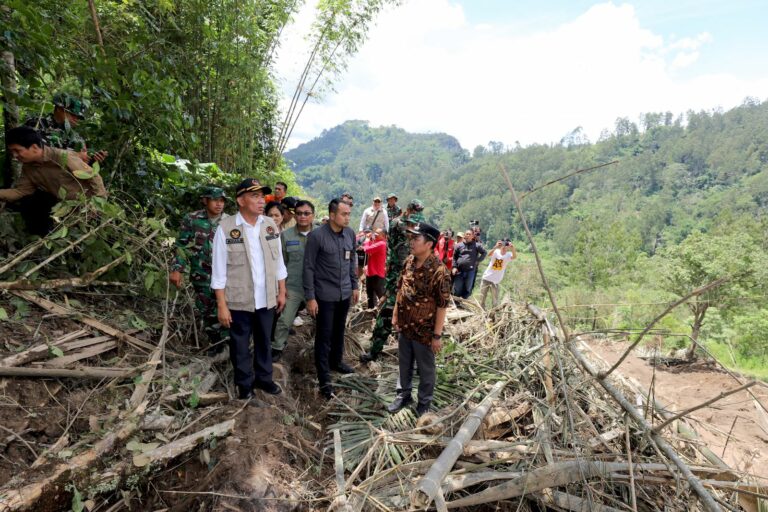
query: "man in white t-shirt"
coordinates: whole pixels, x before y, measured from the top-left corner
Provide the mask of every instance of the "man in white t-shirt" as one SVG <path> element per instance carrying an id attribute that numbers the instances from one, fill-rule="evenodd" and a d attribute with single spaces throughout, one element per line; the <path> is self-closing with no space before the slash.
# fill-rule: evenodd
<path id="1" fill-rule="evenodd" d="M 515 248 L 508 239 L 497 241 L 489 260 L 489 264 L 482 277 L 480 303 L 484 310 L 488 291 L 490 288 L 492 295 L 493 307 L 497 306 L 499 301 L 499 285 L 503 279 L 507 265 L 511 260 L 516 259 L 517 253 Z"/>

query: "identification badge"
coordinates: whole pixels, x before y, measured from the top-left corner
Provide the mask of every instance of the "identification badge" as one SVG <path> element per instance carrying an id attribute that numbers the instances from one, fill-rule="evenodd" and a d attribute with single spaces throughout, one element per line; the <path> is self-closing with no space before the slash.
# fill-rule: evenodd
<path id="1" fill-rule="evenodd" d="M 351 256 L 351 251 L 347 250 L 348 251 L 345 251 L 344 259 L 347 260 L 349 260 Z"/>
<path id="2" fill-rule="evenodd" d="M 264 238 L 268 241 L 270 241 L 279 238 L 279 234 L 275 234 L 273 235 L 269 235 Z"/>

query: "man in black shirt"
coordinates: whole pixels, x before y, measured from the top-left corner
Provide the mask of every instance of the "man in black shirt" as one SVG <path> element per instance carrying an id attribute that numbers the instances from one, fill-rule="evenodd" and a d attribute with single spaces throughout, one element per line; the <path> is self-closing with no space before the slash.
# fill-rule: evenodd
<path id="1" fill-rule="evenodd" d="M 473 290 L 477 268 L 479 263 L 483 260 L 486 255 L 486 251 L 480 244 L 475 241 L 475 236 L 473 230 L 467 230 L 464 235 L 463 242 L 457 244 L 454 250 L 452 271 L 454 278 L 453 294 L 464 299 L 470 298 Z"/>
<path id="2" fill-rule="evenodd" d="M 334 199 L 329 204 L 329 222 L 312 231 L 308 236 L 304 256 L 303 283 L 308 312 L 316 318 L 315 355 L 315 362 L 321 394 L 329 400 L 333 393 L 330 376 L 331 369 L 340 373 L 354 373 L 354 369 L 343 362 L 345 322 L 350 304 L 355 304 L 359 298 L 358 281 L 356 276 L 355 235 L 354 231 L 348 227 L 351 214 L 351 206 L 340 199 Z"/>

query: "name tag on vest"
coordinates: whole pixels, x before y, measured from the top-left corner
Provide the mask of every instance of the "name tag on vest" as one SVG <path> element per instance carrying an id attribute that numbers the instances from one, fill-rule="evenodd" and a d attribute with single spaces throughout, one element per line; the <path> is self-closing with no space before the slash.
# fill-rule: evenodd
<path id="1" fill-rule="evenodd" d="M 264 238 L 268 241 L 273 240 L 279 238 L 279 234 L 275 234 L 273 235 L 268 235 Z"/>
<path id="2" fill-rule="evenodd" d="M 225 240 L 226 244 L 240 244 L 244 243 L 244 239 L 243 238 L 240 238 L 236 239 L 227 239 Z"/>

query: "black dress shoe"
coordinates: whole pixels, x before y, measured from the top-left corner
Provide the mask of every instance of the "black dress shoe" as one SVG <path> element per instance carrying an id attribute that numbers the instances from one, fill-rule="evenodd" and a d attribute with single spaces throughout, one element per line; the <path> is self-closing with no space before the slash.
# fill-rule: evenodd
<path id="1" fill-rule="evenodd" d="M 327 400 L 329 400 L 333 397 L 334 393 L 333 387 L 330 385 L 325 385 L 320 387 L 320 393 L 323 398 Z"/>
<path id="2" fill-rule="evenodd" d="M 279 362 L 282 356 L 283 351 L 281 350 L 277 350 L 273 349 L 272 352 L 272 362 Z"/>
<path id="3" fill-rule="evenodd" d="M 350 366 L 343 362 L 342 361 L 339 365 L 332 367 L 332 370 L 339 373 L 344 374 L 350 374 L 355 373 L 355 370 Z"/>
<path id="4" fill-rule="evenodd" d="M 398 395 L 394 401 L 387 407 L 388 412 L 393 414 L 399 411 L 409 404 L 413 401 L 411 395 Z"/>
<path id="5" fill-rule="evenodd" d="M 244 400 L 248 400 L 254 397 L 254 394 L 252 390 L 243 388 L 238 388 L 238 399 Z"/>
<path id="6" fill-rule="evenodd" d="M 365 364 L 369 362 L 376 361 L 378 357 L 378 354 L 368 353 L 363 353 L 360 357 L 360 362 Z"/>
<path id="7" fill-rule="evenodd" d="M 427 404 L 421 404 L 417 405 L 416 409 L 416 417 L 420 417 L 430 411 L 430 403 L 425 403 Z"/>
<path id="8" fill-rule="evenodd" d="M 274 395 L 278 395 L 283 391 L 280 387 L 272 381 L 266 382 L 256 382 L 254 385 L 254 389 L 259 389 L 269 394 Z"/>

